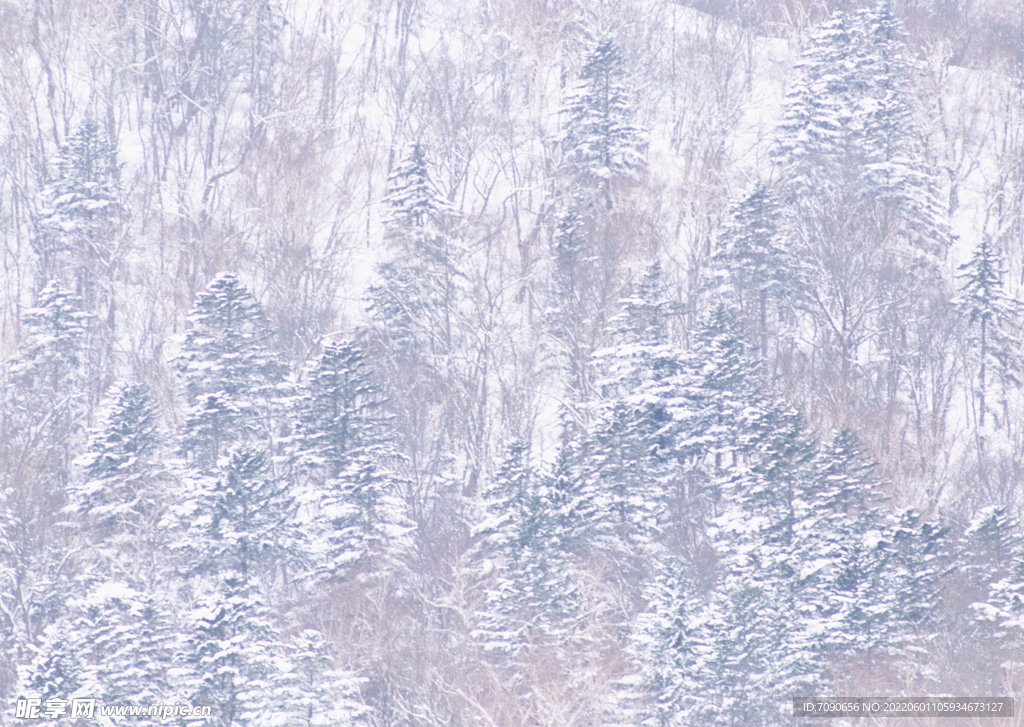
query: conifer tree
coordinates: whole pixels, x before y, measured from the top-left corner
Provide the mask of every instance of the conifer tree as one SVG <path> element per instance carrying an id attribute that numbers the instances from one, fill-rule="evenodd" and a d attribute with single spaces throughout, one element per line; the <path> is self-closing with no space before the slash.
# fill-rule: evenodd
<path id="1" fill-rule="evenodd" d="M 75 630 L 67 619 L 57 619 L 41 632 L 39 645 L 30 648 L 31 657 L 19 670 L 19 688 L 22 695 L 38 697 L 45 701 L 50 698 L 69 699 L 78 694 L 83 685 L 85 666 Z"/>
<path id="2" fill-rule="evenodd" d="M 814 455 L 814 470 L 802 491 L 795 515 L 797 520 L 794 559 L 802 564 L 797 575 L 804 600 L 803 614 L 811 628 L 818 627 L 825 642 L 835 654 L 864 653 L 880 640 L 900 637 L 889 620 L 894 614 L 879 611 L 878 605 L 891 600 L 892 595 L 882 575 L 892 555 L 883 545 L 891 531 L 882 514 L 881 484 L 874 473 L 874 466 L 856 435 L 850 429 L 842 429 Z"/>
<path id="3" fill-rule="evenodd" d="M 388 419 L 383 410 L 384 397 L 362 350 L 349 341 L 331 341 L 326 344 L 319 358 L 306 373 L 297 408 L 297 439 L 301 455 L 310 465 L 324 468 L 327 477 L 335 477 L 354 459 L 373 455 L 390 456 L 388 437 Z"/>
<path id="4" fill-rule="evenodd" d="M 97 123 L 90 118 L 82 123 L 59 149 L 54 177 L 43 189 L 37 236 L 33 244 L 40 257 L 40 275 L 43 280 L 74 278 L 77 293 L 83 300 L 87 309 L 94 310 L 99 302 L 98 284 L 101 274 L 113 264 L 118 248 L 116 217 L 119 211 L 116 186 L 115 148 L 105 137 Z"/>
<path id="5" fill-rule="evenodd" d="M 990 506 L 984 508 L 973 517 L 961 536 L 961 550 L 958 557 L 964 571 L 973 584 L 987 586 L 1007 575 L 1013 560 L 1024 540 L 1019 533 L 1019 526 L 1015 519 L 1010 517 L 1006 508 L 999 506 Z"/>
<path id="6" fill-rule="evenodd" d="M 386 194 L 384 204 L 387 211 L 385 218 L 386 223 L 406 230 L 438 225 L 443 215 L 454 212 L 454 207 L 440 194 L 430 176 L 422 146 L 418 142 L 409 146 L 407 153 L 400 161 L 388 177 Z"/>
<path id="7" fill-rule="evenodd" d="M 306 628 L 289 641 L 288 657 L 293 669 L 290 683 L 287 688 L 283 708 L 276 716 L 283 717 L 282 712 L 292 712 L 289 716 L 293 724 L 305 727 L 326 727 L 330 725 L 349 727 L 368 723 L 370 710 L 360 699 L 359 688 L 365 680 L 350 672 L 336 669 L 330 654 L 330 645 L 319 632 Z"/>
<path id="8" fill-rule="evenodd" d="M 421 146 L 415 143 L 390 177 L 384 202 L 386 209 L 386 236 L 397 256 L 377 268 L 381 283 L 370 288 L 370 309 L 378 326 L 398 351 L 407 355 L 444 355 L 451 351 L 454 335 L 452 318 L 459 293 L 459 274 L 451 237 L 445 230 L 445 220 L 455 209 L 438 192 L 430 176 Z"/>
<path id="9" fill-rule="evenodd" d="M 636 678 L 623 690 L 618 701 L 625 709 L 625 724 L 637 723 L 646 727 L 672 727 L 694 721 L 707 706 L 709 695 L 697 669 L 702 660 L 701 651 L 706 645 L 705 603 L 697 587 L 687 575 L 685 563 L 672 557 L 662 559 L 648 592 L 648 609 L 639 615 L 632 635 L 631 654 L 635 663 Z"/>
<path id="10" fill-rule="evenodd" d="M 182 555 L 185 576 L 240 573 L 251 579 L 269 575 L 286 566 L 298 566 L 300 571 L 306 566 L 307 550 L 304 536 L 294 518 L 297 503 L 288 484 L 270 471 L 266 453 L 249 445 L 241 445 L 231 450 L 212 474 L 186 478 L 183 484 L 182 501 L 174 509 L 170 523 L 180 523 L 180 536 L 173 548 Z"/>
<path id="11" fill-rule="evenodd" d="M 198 297 L 189 318 L 191 327 L 186 334 L 181 354 L 175 361 L 175 366 L 182 378 L 189 405 L 180 447 L 199 469 L 209 469 L 233 445 L 246 442 L 268 442 L 274 439 L 274 416 L 279 408 L 284 369 L 266 347 L 271 335 L 262 307 L 235 275 L 226 273 L 216 277 Z"/>
<path id="12" fill-rule="evenodd" d="M 881 0 L 877 5 L 854 12 L 837 11 L 810 39 L 787 97 L 776 156 L 781 172 L 780 199 L 783 209 L 783 228 L 801 272 L 807 296 L 798 300 L 819 352 L 810 378 L 833 382 L 827 387 L 813 383 L 809 395 L 819 399 L 837 422 L 853 422 L 871 393 L 860 388 L 870 381 L 883 381 L 891 397 L 900 395 L 907 352 L 927 332 L 938 301 L 945 295 L 940 268 L 950 241 L 949 227 L 935 197 L 933 175 L 924 160 L 922 137 L 913 120 L 910 88 L 914 65 L 904 45 L 903 32 L 888 0 Z"/>
<path id="13" fill-rule="evenodd" d="M 611 204 L 609 186 L 614 179 L 629 175 L 643 164 L 646 144 L 645 132 L 633 123 L 635 113 L 627 86 L 627 75 L 620 49 L 612 39 L 604 38 L 597 43 L 584 62 L 578 83 L 564 103 L 565 127 L 562 143 L 566 162 L 575 178 L 588 185 L 600 185 L 609 208 Z"/>
<path id="14" fill-rule="evenodd" d="M 571 578 L 569 533 L 560 527 L 564 513 L 560 511 L 558 494 L 551 479 L 540 476 L 529 464 L 529 448 L 524 442 L 514 441 L 508 447 L 500 467 L 484 494 L 488 518 L 474 529 L 474 533 L 484 537 L 478 552 L 485 562 L 489 583 L 483 609 L 477 614 L 481 623 L 476 633 L 487 649 L 515 652 L 525 643 L 539 643 L 544 636 L 557 639 L 565 633 L 566 621 L 577 611 L 579 596 Z"/>
<path id="15" fill-rule="evenodd" d="M 85 595 L 69 600 L 66 613 L 45 630 L 35 650 L 36 656 L 24 669 L 21 687 L 23 693 L 68 700 L 75 698 L 95 699 L 101 704 L 142 704 L 172 703 L 183 696 L 177 690 L 173 675 L 179 643 L 170 612 L 157 598 L 105 577 L 90 587 Z M 154 718 L 140 718 L 140 724 L 157 724 L 161 720 Z"/>
<path id="16" fill-rule="evenodd" d="M 606 295 L 602 278 L 601 261 L 595 253 L 593 241 L 589 237 L 592 232 L 581 200 L 575 200 L 560 217 L 552 239 L 551 252 L 553 260 L 551 301 L 546 314 L 552 333 L 563 349 L 568 371 L 568 386 L 575 401 L 587 401 L 593 394 L 593 375 L 591 369 L 591 356 L 604 336 L 607 322 Z"/>
<path id="17" fill-rule="evenodd" d="M 83 362 L 86 356 L 85 343 L 90 315 L 81 311 L 76 297 L 57 282 L 52 282 L 40 292 L 34 307 L 27 310 L 23 318 L 26 332 L 20 353 L 6 365 L 3 414 L 5 447 L 21 450 L 21 454 L 8 457 L 4 461 L 27 469 L 6 473 L 12 478 L 10 485 L 29 486 L 37 476 L 45 481 L 47 496 L 37 492 L 37 496 L 53 497 L 49 504 L 60 505 L 70 478 L 71 452 L 80 444 L 86 407 Z"/>
<path id="18" fill-rule="evenodd" d="M 1015 319 L 1021 308 L 1020 302 L 1006 294 L 1003 288 L 1004 272 L 1002 259 L 986 234 L 975 250 L 970 261 L 960 266 L 962 282 L 959 296 L 952 302 L 974 331 L 969 343 L 976 350 L 977 384 L 973 388 L 978 401 L 979 426 L 983 429 L 990 405 L 987 398 L 990 378 L 988 374 L 990 366 L 995 369 L 995 375 L 1005 383 L 1020 384 L 1017 374 L 1020 364 L 1018 346 L 1006 329 Z"/>
<path id="19" fill-rule="evenodd" d="M 768 187 L 762 184 L 734 207 L 731 219 L 717 241 L 717 249 L 712 260 L 714 275 L 712 284 L 726 301 L 737 310 L 748 336 L 758 342 L 761 358 L 767 358 L 769 342 L 773 334 L 777 336 L 780 321 L 799 296 L 800 276 L 797 260 L 783 243 L 781 211 L 778 202 Z"/>
<path id="20" fill-rule="evenodd" d="M 398 459 L 392 440 L 389 423 L 382 410 L 383 397 L 361 350 L 347 340 L 327 343 L 318 360 L 309 368 L 297 399 L 295 449 L 300 469 L 308 474 L 307 493 L 303 498 L 314 506 L 314 534 L 318 577 L 341 579 L 368 566 L 367 559 L 376 558 L 374 569 L 379 576 L 385 569 L 385 561 L 396 555 L 412 526 L 398 497 L 398 480 L 389 469 Z"/>
<path id="21" fill-rule="evenodd" d="M 1024 552 L 1017 537 L 1013 552 L 1005 562 L 993 568 L 993 564 L 984 564 L 986 572 L 978 573 L 978 563 L 969 563 L 973 576 L 986 575 L 990 577 L 984 596 L 971 605 L 975 621 L 979 628 L 979 636 L 985 639 L 988 647 L 994 650 L 1000 657 L 1018 652 L 1024 643 Z M 990 510 L 975 520 L 971 527 L 987 531 L 988 536 L 998 536 L 989 544 L 1000 548 L 1012 542 L 1002 530 L 999 523 L 1000 514 Z"/>
<path id="22" fill-rule="evenodd" d="M 406 490 L 408 507 L 419 523 L 427 512 L 446 520 L 462 505 L 435 496 L 451 484 L 452 453 L 458 449 L 470 450 L 469 459 L 479 458 L 475 450 L 483 445 L 478 429 L 486 426 L 481 417 L 473 433 L 457 425 L 469 409 L 478 405 L 469 392 L 479 391 L 481 370 L 460 353 L 472 349 L 475 332 L 468 326 L 465 313 L 470 305 L 468 278 L 463 269 L 466 252 L 449 223 L 453 216 L 452 206 L 437 195 L 418 146 L 408 161 L 419 171 L 393 180 L 384 234 L 393 258 L 377 267 L 378 279 L 369 289 L 368 351 L 388 396 L 388 411 L 395 415 L 396 443 L 401 454 L 416 464 L 415 487 Z M 433 202 L 421 204 L 428 196 Z"/>
<path id="23" fill-rule="evenodd" d="M 682 312 L 681 305 L 668 300 L 661 262 L 656 260 L 645 270 L 632 295 L 619 301 L 623 307 L 623 312 L 618 319 L 619 325 L 618 332 L 627 342 L 647 346 L 659 346 L 667 344 L 669 336 L 669 327 L 671 319 Z"/>
<path id="24" fill-rule="evenodd" d="M 187 671 L 183 686 L 191 703 L 212 706 L 218 724 L 229 727 L 234 724 L 272 725 L 287 693 L 290 666 L 280 657 L 286 650 L 263 596 L 246 573 L 229 572 L 215 579 L 213 587 L 201 595 L 192 614 L 186 643 L 182 648 Z"/>
<path id="25" fill-rule="evenodd" d="M 161 495 L 157 481 L 161 467 L 155 461 L 162 442 L 158 427 L 158 410 L 146 384 L 124 383 L 114 387 L 108 396 L 100 426 L 93 431 L 86 446 L 86 452 L 75 461 L 83 470 L 83 477 L 72 484 L 71 497 L 73 507 L 86 518 L 88 525 L 97 529 L 96 538 L 103 539 L 124 535 L 130 541 L 152 527 L 159 516 Z"/>
<path id="26" fill-rule="evenodd" d="M 887 539 L 878 545 L 883 551 L 885 558 L 876 578 L 878 583 L 872 616 L 885 627 L 874 630 L 875 638 L 870 647 L 883 654 L 906 653 L 936 625 L 936 618 L 940 608 L 942 580 L 954 563 L 948 525 L 926 520 L 913 509 L 905 509 L 892 515 L 890 524 L 883 532 Z"/>

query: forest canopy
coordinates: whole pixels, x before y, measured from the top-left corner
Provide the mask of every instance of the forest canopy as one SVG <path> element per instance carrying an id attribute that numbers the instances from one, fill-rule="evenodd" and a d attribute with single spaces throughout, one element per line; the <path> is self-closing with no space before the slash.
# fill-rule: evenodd
<path id="1" fill-rule="evenodd" d="M 206 706 L 215 725 L 770 727 L 793 724 L 793 696 L 1024 696 L 1024 349 L 1024 9 L 995 0 L 669 0 L 436 2 L 432 0 L 13 0 L 0 7 L 0 684 L 7 717 L 82 722 L 81 706 Z M 137 724 L 166 724 L 163 714 L 144 712 Z"/>

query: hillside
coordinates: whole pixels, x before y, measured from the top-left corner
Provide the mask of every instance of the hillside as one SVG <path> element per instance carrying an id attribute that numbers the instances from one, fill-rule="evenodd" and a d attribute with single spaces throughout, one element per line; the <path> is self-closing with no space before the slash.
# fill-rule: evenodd
<path id="1" fill-rule="evenodd" d="M 0 685 L 12 725 L 49 700 L 95 699 L 98 705 L 208 705 L 217 725 L 558 725 L 790 725 L 794 696 L 1017 696 L 1023 691 L 1024 466 L 1024 11 L 995 0 L 631 0 L 613 3 L 537 0 L 440 3 L 433 0 L 13 0 L 0 7 L 0 382 Z"/>

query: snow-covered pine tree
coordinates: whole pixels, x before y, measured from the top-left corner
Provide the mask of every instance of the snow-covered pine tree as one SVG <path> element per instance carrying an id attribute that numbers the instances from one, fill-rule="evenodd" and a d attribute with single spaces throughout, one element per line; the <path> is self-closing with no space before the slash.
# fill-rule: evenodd
<path id="1" fill-rule="evenodd" d="M 275 420 L 279 414 L 284 368 L 266 347 L 271 335 L 262 307 L 234 274 L 221 273 L 199 295 L 188 319 L 191 326 L 185 337 L 181 353 L 174 362 L 183 382 L 189 406 L 180 447 L 198 469 L 207 471 L 234 445 L 245 442 L 269 443 L 276 437 Z"/>
<path id="2" fill-rule="evenodd" d="M 428 352 L 435 355 L 450 351 L 453 343 L 453 325 L 454 307 L 459 296 L 459 273 L 450 235 L 445 230 L 444 220 L 453 213 L 454 207 L 441 196 L 430 177 L 422 148 L 415 143 L 389 179 L 388 191 L 384 199 L 386 236 L 396 254 L 395 259 L 377 267 L 381 283 L 370 288 L 370 309 L 377 325 L 398 350 L 408 354 Z"/>
<path id="3" fill-rule="evenodd" d="M 695 685 L 691 721 L 681 723 L 737 727 L 748 724 L 758 727 L 782 727 L 792 722 L 791 698 L 796 695 L 825 693 L 821 675 L 823 662 L 820 645 L 798 619 L 789 583 L 779 579 L 773 568 L 762 571 L 755 569 L 739 574 L 727 575 L 712 593 L 707 607 L 700 617 L 703 625 L 690 674 Z"/>
<path id="4" fill-rule="evenodd" d="M 312 536 L 318 564 L 315 577 L 343 579 L 367 567 L 367 558 L 375 559 L 374 568 L 378 576 L 386 570 L 381 559 L 394 556 L 413 524 L 405 517 L 396 478 L 388 469 L 398 459 L 391 439 L 390 424 L 383 411 L 383 397 L 362 351 L 349 341 L 334 341 L 327 344 L 318 360 L 309 369 L 301 385 L 296 407 L 295 455 L 300 469 L 308 476 L 305 498 L 313 508 Z"/>
<path id="5" fill-rule="evenodd" d="M 974 351 L 977 370 L 977 383 L 971 387 L 977 400 L 979 428 L 984 429 L 987 415 L 991 406 L 986 395 L 990 386 L 989 366 L 994 370 L 994 376 L 1006 384 L 1019 384 L 1021 349 L 1008 330 L 1022 310 L 1022 303 L 1006 293 L 1003 286 L 1004 267 L 1001 256 L 992 243 L 988 235 L 983 235 L 970 260 L 960 267 L 962 283 L 959 295 L 952 302 L 973 330 L 968 343 Z"/>
<path id="6" fill-rule="evenodd" d="M 508 446 L 501 465 L 484 493 L 488 517 L 473 530 L 482 540 L 477 552 L 483 563 L 487 588 L 476 634 L 485 649 L 516 653 L 526 643 L 543 648 L 553 648 L 565 634 L 567 622 L 579 609 L 579 595 L 572 580 L 569 541 L 570 532 L 561 527 L 565 514 L 552 481 L 534 470 L 529 463 L 529 446 L 521 441 L 514 441 Z"/>
<path id="7" fill-rule="evenodd" d="M 605 558 L 617 568 L 636 573 L 648 571 L 664 538 L 666 526 L 676 529 L 669 516 L 669 504 L 681 497 L 680 484 L 685 474 L 687 457 L 678 447 L 684 426 L 677 416 L 696 382 L 687 355 L 667 343 L 669 323 L 679 307 L 668 299 L 661 278 L 661 267 L 656 263 L 649 267 L 633 295 L 621 301 L 623 312 L 616 318 L 618 345 L 597 351 L 589 365 L 601 374 L 595 386 L 603 395 L 588 406 L 592 423 L 580 440 L 575 477 L 579 500 L 573 505 L 582 531 L 578 542 Z"/>
<path id="8" fill-rule="evenodd" d="M 559 142 L 563 157 L 556 186 L 560 199 L 556 201 L 558 213 L 551 232 L 552 280 L 547 316 L 554 337 L 561 343 L 567 358 L 569 398 L 575 403 L 587 402 L 594 397 L 590 358 L 594 351 L 607 343 L 608 323 L 622 294 L 628 246 L 625 241 L 635 233 L 622 228 L 629 224 L 621 210 L 616 210 L 617 189 L 643 165 L 647 134 L 633 123 L 634 110 L 626 87 L 628 83 L 624 60 L 616 43 L 604 37 L 586 57 L 577 85 L 564 97 L 562 131 Z"/>
<path id="9" fill-rule="evenodd" d="M 701 651 L 706 645 L 706 603 L 699 589 L 689 577 L 687 564 L 670 556 L 662 559 L 647 594 L 648 608 L 638 616 L 631 635 L 632 677 L 626 679 L 616 696 L 613 712 L 616 719 L 613 724 L 638 724 L 644 727 L 674 727 L 694 723 L 709 707 L 709 695 L 703 691 L 706 687 L 698 668 L 702 661 Z"/>
<path id="10" fill-rule="evenodd" d="M 1008 514 L 1007 508 L 999 506 L 984 507 L 973 517 L 963 533 L 958 558 L 960 565 L 959 569 L 973 585 L 986 587 L 1008 575 L 1012 561 L 1024 542 L 1024 538 L 1020 535 L 1018 522 Z"/>
<path id="11" fill-rule="evenodd" d="M 818 352 L 809 380 L 834 382 L 829 386 L 813 386 L 807 396 L 838 422 L 856 422 L 858 416 L 868 416 L 873 398 L 899 396 L 907 350 L 927 331 L 945 295 L 940 266 L 952 236 L 935 194 L 933 176 L 924 160 L 922 137 L 913 120 L 911 85 L 914 64 L 904 45 L 903 32 L 888 0 L 881 0 L 875 6 L 852 12 L 837 11 L 810 39 L 797 68 L 797 76 L 787 95 L 776 158 L 781 168 L 780 194 L 785 232 L 805 277 L 807 297 L 800 300 Z"/>
<path id="12" fill-rule="evenodd" d="M 914 510 L 905 509 L 890 516 L 890 522 L 882 533 L 886 538 L 876 546 L 882 550 L 882 564 L 875 577 L 877 584 L 872 606 L 872 618 L 885 625 L 884 630 L 877 630 L 875 641 L 869 645 L 879 654 L 910 655 L 913 649 L 936 625 L 942 597 L 942 580 L 955 564 L 949 525 L 927 520 Z"/>
<path id="13" fill-rule="evenodd" d="M 408 461 L 416 463 L 412 486 L 404 491 L 409 512 L 422 524 L 424 517 L 436 517 L 447 523 L 459 520 L 451 515 L 462 510 L 451 470 L 456 450 L 470 451 L 467 460 L 482 461 L 477 449 L 484 446 L 480 431 L 487 427 L 485 418 L 477 416 L 475 425 L 462 426 L 467 412 L 479 410 L 475 394 L 481 390 L 483 368 L 465 352 L 479 347 L 478 331 L 468 325 L 466 314 L 472 306 L 464 265 L 468 255 L 448 223 L 451 207 L 438 198 L 432 204 L 442 211 L 427 215 L 412 196 L 396 196 L 392 197 L 385 233 L 393 258 L 377 267 L 378 281 L 369 287 L 368 306 L 371 319 L 366 331 L 366 348 L 388 397 L 387 411 L 395 416 L 394 430 L 397 449 Z M 435 189 L 428 176 L 424 183 L 429 190 Z"/>
<path id="14" fill-rule="evenodd" d="M 179 524 L 179 538 L 172 548 L 181 555 L 184 576 L 239 573 L 250 579 L 266 576 L 271 583 L 280 569 L 289 568 L 303 572 L 307 566 L 308 550 L 303 532 L 295 520 L 296 501 L 289 483 L 271 473 L 266 453 L 249 445 L 241 445 L 229 451 L 213 473 L 185 478 L 181 503 L 172 509 L 172 516 L 164 525 Z"/>
<path id="15" fill-rule="evenodd" d="M 444 216 L 454 213 L 454 206 L 443 197 L 431 179 L 422 145 L 414 142 L 408 148 L 406 153 L 389 175 L 384 203 L 386 209 L 385 224 L 407 231 L 418 229 L 419 234 L 426 234 L 424 228 L 438 226 Z"/>
<path id="16" fill-rule="evenodd" d="M 599 192 L 608 208 L 612 207 L 611 185 L 615 179 L 630 175 L 643 164 L 646 148 L 646 133 L 633 123 L 635 112 L 630 96 L 624 60 L 617 44 L 610 37 L 599 40 L 584 62 L 578 82 L 563 104 L 562 112 L 565 117 L 562 147 L 566 168 L 576 181 Z"/>
<path id="17" fill-rule="evenodd" d="M 21 693 L 61 699 L 90 698 L 108 704 L 144 704 L 171 703 L 184 697 L 176 688 L 173 673 L 180 642 L 170 610 L 156 598 L 104 577 L 93 585 L 84 596 L 70 600 L 65 614 L 45 631 L 34 650 L 36 657 L 22 668 Z M 148 725 L 160 723 L 159 719 L 142 717 L 138 722 Z"/>
<path id="18" fill-rule="evenodd" d="M 662 264 L 657 260 L 646 268 L 641 279 L 636 285 L 633 294 L 620 300 L 624 312 L 617 319 L 619 335 L 623 337 L 626 342 L 646 346 L 662 346 L 668 344 L 670 321 L 682 313 L 682 305 L 668 299 Z"/>
<path id="19" fill-rule="evenodd" d="M 889 0 L 880 0 L 873 6 L 854 12 L 836 11 L 811 37 L 796 67 L 798 74 L 787 95 L 777 154 L 785 173 L 783 202 L 790 204 L 792 195 L 802 193 L 814 199 L 848 196 L 859 187 L 879 195 L 864 202 L 893 202 L 899 200 L 931 213 L 927 178 L 919 158 L 920 142 L 912 111 L 910 89 L 915 66 L 905 47 L 905 35 Z"/>
<path id="20" fill-rule="evenodd" d="M 389 445 L 389 419 L 383 410 L 384 396 L 363 351 L 350 341 L 330 341 L 325 345 L 321 354 L 305 374 L 296 409 L 297 427 L 296 440 L 300 457 L 310 466 L 323 468 L 326 477 L 336 477 L 353 459 L 370 455 L 391 456 Z"/>
<path id="21" fill-rule="evenodd" d="M 677 415 L 686 426 L 677 445 L 684 456 L 702 461 L 707 471 L 719 473 L 735 467 L 755 443 L 759 433 L 759 421 L 767 407 L 762 388 L 761 364 L 749 355 L 749 349 L 740 324 L 728 309 L 719 305 L 707 316 L 695 334 L 695 343 L 690 370 L 694 372 L 696 380 Z"/>
<path id="22" fill-rule="evenodd" d="M 284 691 L 284 699 L 277 713 L 278 719 L 288 715 L 289 723 L 299 727 L 353 727 L 369 723 L 370 709 L 360 698 L 359 689 L 365 680 L 350 672 L 336 669 L 330 653 L 330 645 L 319 631 L 305 629 L 289 640 L 287 655 L 292 668 L 289 681 Z"/>
<path id="23" fill-rule="evenodd" d="M 30 657 L 18 670 L 18 684 L 19 696 L 40 698 L 45 701 L 50 698 L 69 699 L 78 694 L 83 685 L 86 667 L 82 655 L 82 648 L 73 625 L 66 619 L 57 619 L 43 629 L 37 644 L 29 648 Z"/>
<path id="24" fill-rule="evenodd" d="M 730 220 L 718 238 L 712 259 L 713 277 L 711 285 L 730 306 L 735 308 L 748 337 L 758 342 L 761 357 L 767 359 L 770 341 L 780 335 L 780 326 L 799 294 L 800 278 L 798 262 L 783 241 L 781 211 L 775 196 L 765 184 L 759 184 L 751 193 L 734 206 Z"/>
<path id="25" fill-rule="evenodd" d="M 986 642 L 986 646 L 994 652 L 997 660 L 1017 654 L 1024 645 L 1024 550 L 1020 546 L 1020 536 L 1006 532 L 1005 514 L 994 507 L 979 514 L 968 531 L 969 544 L 974 552 L 967 551 L 970 575 L 990 578 L 984 596 L 971 605 L 978 628 L 974 633 Z M 986 559 L 1012 544 L 1013 552 L 1003 563 L 990 562 L 986 563 L 972 556 L 987 550 Z"/>
<path id="26" fill-rule="evenodd" d="M 147 386 L 141 383 L 123 383 L 113 387 L 107 398 L 101 423 L 91 434 L 84 453 L 75 462 L 82 470 L 82 476 L 73 482 L 70 489 L 70 507 L 81 515 L 98 549 L 105 551 L 107 556 L 117 558 L 119 553 L 135 564 L 146 560 L 141 551 L 148 550 L 150 556 L 154 555 L 152 541 L 146 549 L 143 544 L 158 531 L 157 524 L 166 503 L 162 485 L 167 485 L 165 469 L 156 459 L 163 442 L 158 427 L 159 412 Z"/>
<path id="27" fill-rule="evenodd" d="M 714 521 L 713 535 L 723 571 L 709 601 L 708 636 L 710 658 L 697 669 L 706 673 L 710 692 L 718 695 L 709 708 L 708 721 L 713 724 L 782 724 L 787 717 L 779 706 L 788 695 L 820 693 L 824 648 L 818 631 L 803 613 L 810 607 L 801 569 L 806 566 L 799 553 L 801 499 L 813 472 L 814 444 L 804 430 L 801 416 L 779 404 L 762 405 L 763 409 L 738 427 L 750 431 L 749 444 L 722 483 L 721 515 Z"/>
<path id="28" fill-rule="evenodd" d="M 714 501 L 720 499 L 723 478 L 753 452 L 768 409 L 760 388 L 759 365 L 748 358 L 737 321 L 722 306 L 700 327 L 694 352 L 683 352 L 667 345 L 646 345 L 629 337 L 649 334 L 643 330 L 628 335 L 622 345 L 600 352 L 596 359 L 605 376 L 598 382 L 606 397 L 593 404 L 593 423 L 582 439 L 575 477 L 579 491 L 576 509 L 587 546 L 606 549 L 604 558 L 627 559 L 618 565 L 650 574 L 662 548 L 670 543 L 691 558 L 699 549 Z M 651 307 L 669 306 L 664 300 Z"/>
<path id="29" fill-rule="evenodd" d="M 1023 542 L 1016 519 L 1009 516 L 1006 507 L 990 506 L 981 509 L 969 522 L 959 538 L 955 563 L 944 582 L 946 596 L 939 618 L 943 633 L 948 634 L 949 651 L 955 654 L 957 671 L 965 674 L 965 682 L 978 691 L 998 690 L 1006 677 L 1007 657 L 1018 637 L 1003 625 L 1010 615 L 1015 590 L 1020 592 L 1019 556 Z"/>
<path id="30" fill-rule="evenodd" d="M 87 118 L 68 138 L 58 152 L 54 177 L 42 190 L 37 233 L 33 245 L 39 256 L 39 272 L 41 281 L 74 278 L 78 296 L 83 299 L 88 310 L 95 312 L 100 293 L 97 289 L 102 275 L 110 269 L 117 255 L 119 245 L 117 225 L 119 206 L 117 201 L 115 149 L 95 121 Z"/>
<path id="31" fill-rule="evenodd" d="M 590 397 L 592 388 L 590 358 L 604 327 L 604 311 L 597 296 L 593 294 L 598 284 L 598 262 L 592 252 L 582 218 L 576 206 L 570 206 L 559 219 L 552 241 L 553 272 L 552 277 L 552 300 L 546 313 L 552 333 L 562 345 L 567 362 L 569 386 L 575 400 L 584 401 Z"/>
<path id="32" fill-rule="evenodd" d="M 281 704 L 298 709 L 300 705 L 288 705 L 294 673 L 291 664 L 286 660 L 287 648 L 262 594 L 249 575 L 241 572 L 227 572 L 215 578 L 213 585 L 201 593 L 192 612 L 185 642 L 181 648 L 184 663 L 182 688 L 191 704 L 212 706 L 217 724 L 226 727 L 239 724 L 267 726 L 280 724 Z"/>
<path id="33" fill-rule="evenodd" d="M 709 574 L 705 557 L 698 582 L 694 560 L 664 558 L 655 578 L 656 592 L 642 621 L 658 624 L 660 629 L 635 638 L 647 659 L 631 678 L 648 724 L 785 724 L 791 716 L 781 707 L 792 694 L 821 692 L 828 686 L 827 657 L 862 652 L 883 641 L 904 639 L 907 621 L 921 617 L 909 604 L 928 599 L 929 576 L 900 591 L 886 575 L 888 567 L 935 573 L 916 550 L 930 529 L 900 531 L 885 525 L 878 511 L 878 485 L 855 437 L 845 431 L 820 451 L 804 429 L 801 416 L 764 393 L 757 363 L 747 357 L 737 321 L 722 307 L 703 324 L 694 354 L 677 362 L 677 373 L 634 386 L 636 400 L 652 403 L 661 398 L 661 446 L 678 458 L 683 470 L 676 479 L 686 484 L 699 472 L 708 509 L 718 514 L 701 535 L 713 542 L 716 566 Z M 700 549 L 685 551 L 668 539 L 667 546 L 690 558 Z M 672 675 L 670 667 L 657 668 L 658 664 L 680 664 L 686 673 Z M 690 517 L 701 508 L 689 507 L 681 517 Z M 665 564 L 677 564 L 666 576 Z M 677 498 L 682 486 L 669 491 Z"/>
<path id="34" fill-rule="evenodd" d="M 801 613 L 809 627 L 815 628 L 835 656 L 867 653 L 873 646 L 887 638 L 900 638 L 889 620 L 893 614 L 880 609 L 879 605 L 892 599 L 882 575 L 891 554 L 878 546 L 885 541 L 889 529 L 882 512 L 881 484 L 874 473 L 874 466 L 855 433 L 845 428 L 836 432 L 832 440 L 819 448 L 813 461 L 813 471 L 801 493 L 795 515 L 794 560 L 800 563 L 797 578 L 803 601 Z"/>

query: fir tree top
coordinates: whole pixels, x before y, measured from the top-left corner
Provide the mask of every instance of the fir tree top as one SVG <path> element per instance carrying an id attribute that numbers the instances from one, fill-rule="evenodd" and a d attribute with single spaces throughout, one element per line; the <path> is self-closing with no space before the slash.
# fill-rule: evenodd
<path id="1" fill-rule="evenodd" d="M 396 225 L 418 228 L 424 227 L 428 221 L 442 214 L 454 212 L 454 207 L 439 192 L 430 177 L 422 145 L 418 143 L 414 143 L 409 146 L 406 154 L 390 174 L 387 181 L 387 192 L 383 202 L 387 210 L 385 221 Z"/>
<path id="2" fill-rule="evenodd" d="M 563 145 L 568 163 L 584 176 L 605 180 L 628 173 L 642 165 L 646 139 L 645 131 L 632 124 L 634 110 L 626 84 L 626 74 L 623 58 L 616 43 L 608 38 L 600 40 L 586 59 L 576 88 L 569 95 L 563 108 L 566 118 Z"/>

